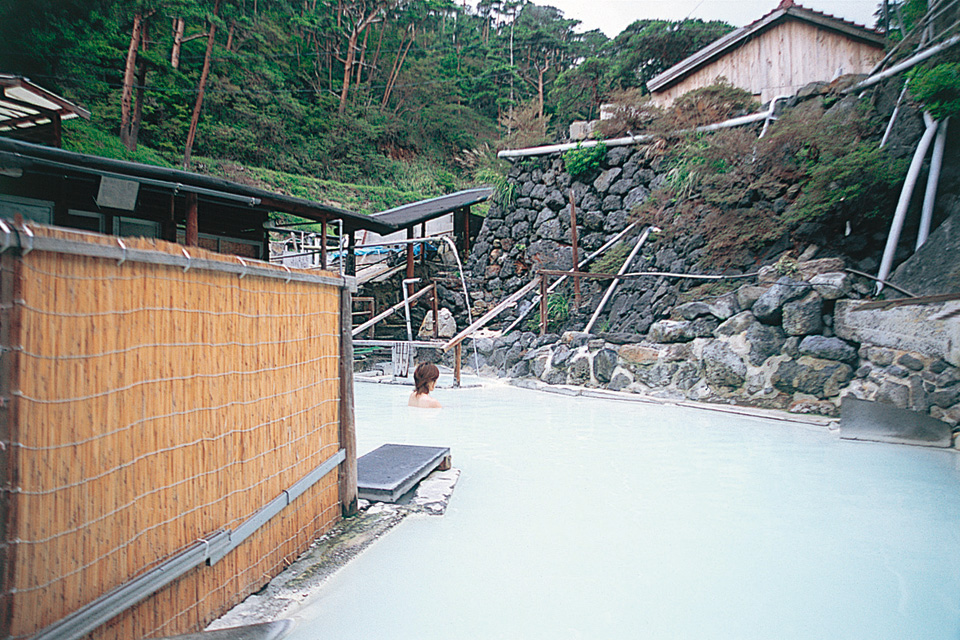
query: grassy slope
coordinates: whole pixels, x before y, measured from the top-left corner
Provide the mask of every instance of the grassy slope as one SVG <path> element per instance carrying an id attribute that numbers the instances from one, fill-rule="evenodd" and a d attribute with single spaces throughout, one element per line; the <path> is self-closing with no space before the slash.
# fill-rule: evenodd
<path id="1" fill-rule="evenodd" d="M 377 186 L 349 184 L 255 167 L 249 167 L 225 160 L 206 158 L 195 158 L 192 170 L 275 192 L 320 202 L 352 211 L 369 214 L 438 195 L 434 193 L 400 189 L 392 186 Z M 64 124 L 64 148 L 71 151 L 172 168 L 179 168 L 177 164 L 171 162 L 157 152 L 141 145 L 132 153 L 120 141 L 118 136 L 100 130 L 90 123 L 82 120 L 70 120 Z"/>

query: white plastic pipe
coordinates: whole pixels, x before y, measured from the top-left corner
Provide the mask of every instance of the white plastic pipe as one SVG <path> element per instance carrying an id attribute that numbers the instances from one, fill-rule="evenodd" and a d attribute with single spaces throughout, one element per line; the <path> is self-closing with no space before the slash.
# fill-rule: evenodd
<path id="1" fill-rule="evenodd" d="M 842 91 L 842 93 L 847 94 L 861 90 L 873 85 L 887 78 L 898 74 L 950 47 L 960 43 L 960 33 L 937 45 L 933 46 L 882 72 L 872 76 Z"/>
<path id="2" fill-rule="evenodd" d="M 624 146 L 653 141 L 655 136 L 645 134 L 605 140 L 591 140 L 574 143 L 568 143 L 502 151 L 498 152 L 498 157 L 507 158 L 544 155 L 562 152 L 573 149 L 594 147 L 602 143 L 607 147 Z M 769 109 L 763 112 L 742 116 L 718 123 L 698 127 L 692 130 L 700 133 L 735 127 L 753 123 L 768 119 L 773 116 L 776 100 L 786 96 L 779 96 L 772 101 Z M 690 130 L 681 130 L 676 133 L 684 133 Z"/>
<path id="3" fill-rule="evenodd" d="M 903 186 L 891 225 L 877 278 L 881 281 L 886 280 L 891 270 L 900 235 L 914 189 L 926 154 L 938 128 L 936 123 L 928 113 L 924 111 L 924 117 L 927 127 L 916 149 Z M 877 294 L 883 289 L 882 281 L 877 284 Z"/>
<path id="4" fill-rule="evenodd" d="M 644 244 L 651 232 L 659 233 L 662 229 L 652 226 L 648 226 L 643 232 L 638 241 L 618 272 L 618 276 L 626 273 L 633 260 Z M 614 290 L 619 282 L 621 278 L 614 278 L 601 300 L 597 308 L 584 329 L 584 333 L 589 333 L 595 324 L 606 303 L 612 295 Z"/>
<path id="5" fill-rule="evenodd" d="M 944 118 L 939 124 L 936 138 L 934 144 L 924 199 L 920 224 L 915 249 L 919 249 L 927 240 L 931 227 L 938 184 L 942 166 L 947 134 L 947 130 L 949 118 Z"/>

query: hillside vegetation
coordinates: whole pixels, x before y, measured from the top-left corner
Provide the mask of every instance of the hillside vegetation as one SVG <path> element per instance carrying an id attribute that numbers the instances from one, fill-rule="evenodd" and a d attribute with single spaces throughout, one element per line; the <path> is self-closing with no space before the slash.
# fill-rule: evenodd
<path id="1" fill-rule="evenodd" d="M 446 0 L 41 0 L 0 5 L 3 60 L 0 72 L 21 74 L 87 107 L 93 115 L 91 123 L 68 123 L 67 148 L 138 161 L 219 171 L 229 164 L 248 168 L 257 181 L 290 191 L 327 192 L 335 183 L 384 188 L 385 192 L 349 187 L 331 197 L 339 203 L 365 209 L 397 204 L 393 196 L 426 197 L 467 185 L 493 166 L 496 147 L 519 142 L 516 134 L 533 120 L 542 124 L 537 135 L 543 142 L 574 119 L 595 117 L 600 103 L 614 91 L 640 87 L 647 79 L 732 28 L 724 23 L 637 21 L 612 40 L 597 31 L 583 33 L 557 9 L 526 2 L 481 1 L 475 9 Z M 285 174 L 311 177 L 299 186 Z"/>

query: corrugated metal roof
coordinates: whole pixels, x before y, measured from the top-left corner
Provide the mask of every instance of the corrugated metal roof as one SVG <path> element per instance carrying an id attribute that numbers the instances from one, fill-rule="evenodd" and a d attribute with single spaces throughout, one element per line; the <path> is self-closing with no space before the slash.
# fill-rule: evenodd
<path id="1" fill-rule="evenodd" d="M 405 229 L 436 218 L 465 207 L 485 201 L 490 198 L 493 192 L 492 188 L 474 188 L 439 197 L 407 204 L 374 214 L 375 218 L 379 221 L 393 226 L 399 229 Z"/>
<path id="2" fill-rule="evenodd" d="M 805 8 L 789 0 L 785 0 L 774 10 L 752 23 L 728 34 L 710 44 L 656 76 L 647 82 L 647 89 L 652 92 L 672 86 L 694 71 L 724 55 L 753 37 L 789 18 L 805 21 L 822 28 L 839 32 L 849 37 L 883 47 L 886 41 L 885 36 L 873 30 L 835 16 Z"/>
<path id="3" fill-rule="evenodd" d="M 23 129 L 50 123 L 52 114 L 59 114 L 61 121 L 78 117 L 90 119 L 90 112 L 53 93 L 34 84 L 24 77 L 0 73 L 0 131 L 8 131 L 14 129 Z"/>

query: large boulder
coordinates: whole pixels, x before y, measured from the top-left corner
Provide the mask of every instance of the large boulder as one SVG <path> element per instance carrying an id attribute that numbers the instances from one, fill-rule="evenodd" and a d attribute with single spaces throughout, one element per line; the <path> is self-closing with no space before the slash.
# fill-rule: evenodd
<path id="1" fill-rule="evenodd" d="M 779 363 L 771 376 L 771 381 L 777 389 L 786 393 L 793 393 L 797 391 L 823 398 L 834 397 L 839 395 L 841 387 L 853 377 L 853 369 L 849 365 L 831 360 L 824 360 L 808 356 L 802 356 L 797 360 L 785 360 Z"/>
<path id="2" fill-rule="evenodd" d="M 816 291 L 824 300 L 833 300 L 841 298 L 849 294 L 852 288 L 852 278 L 847 272 L 827 272 L 815 276 L 809 281 Z"/>
<path id="3" fill-rule="evenodd" d="M 822 318 L 823 303 L 819 294 L 814 291 L 801 298 L 783 305 L 783 314 L 782 323 L 784 332 L 788 335 L 801 336 L 819 333 L 823 327 Z"/>
<path id="4" fill-rule="evenodd" d="M 805 337 L 799 344 L 799 353 L 812 357 L 843 362 L 854 365 L 858 359 L 858 353 L 855 348 L 843 340 L 835 337 L 827 337 L 814 335 Z"/>
<path id="5" fill-rule="evenodd" d="M 661 320 L 653 323 L 648 332 L 648 339 L 653 342 L 662 343 L 666 343 L 687 342 L 693 339 L 691 336 L 691 321 L 686 321 Z"/>
<path id="6" fill-rule="evenodd" d="M 748 347 L 748 359 L 751 365 L 760 366 L 770 357 L 779 353 L 784 343 L 785 339 L 781 331 L 777 328 L 753 322 L 743 334 Z"/>
<path id="7" fill-rule="evenodd" d="M 725 343 L 718 341 L 711 341 L 703 348 L 702 357 L 704 376 L 708 383 L 713 386 L 738 387 L 742 385 L 746 379 L 747 369 L 746 365 L 740 357 Z"/>
<path id="8" fill-rule="evenodd" d="M 438 319 L 437 323 L 438 329 L 438 337 L 443 338 L 452 338 L 456 333 L 456 323 L 453 314 L 448 308 L 445 307 L 438 310 Z M 418 337 L 428 339 L 433 338 L 434 320 L 432 312 L 428 312 L 425 317 L 418 332 Z"/>
<path id="9" fill-rule="evenodd" d="M 861 309 L 864 305 L 861 301 L 837 300 L 834 319 L 834 330 L 837 336 L 852 342 L 861 343 L 920 353 L 933 358 L 940 358 L 955 366 L 960 366 L 960 325 L 955 314 L 960 313 L 960 301 L 897 306 L 885 309 L 881 307 Z"/>
<path id="10" fill-rule="evenodd" d="M 596 179 L 593 184 L 595 190 L 601 194 L 606 193 L 615 180 L 617 179 L 622 172 L 622 168 L 615 167 L 602 172 Z"/>
<path id="11" fill-rule="evenodd" d="M 618 353 L 610 349 L 605 348 L 598 351 L 594 357 L 594 374 L 598 381 L 602 383 L 607 383 L 611 381 L 618 362 Z"/>
<path id="12" fill-rule="evenodd" d="M 656 348 L 647 347 L 636 344 L 624 344 L 618 348 L 619 357 L 626 363 L 633 365 L 645 365 L 655 363 L 659 358 L 660 354 L 660 350 Z"/>
<path id="13" fill-rule="evenodd" d="M 784 276 L 760 296 L 753 305 L 752 309 L 754 314 L 759 320 L 769 323 L 778 323 L 782 316 L 783 305 L 804 296 L 810 291 L 811 287 L 809 283 L 797 280 Z"/>

